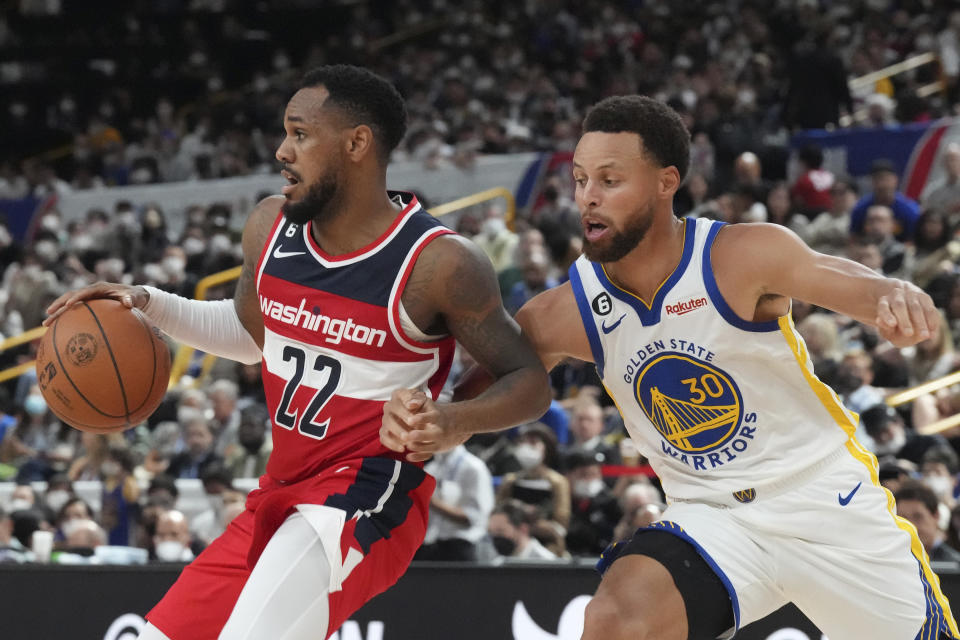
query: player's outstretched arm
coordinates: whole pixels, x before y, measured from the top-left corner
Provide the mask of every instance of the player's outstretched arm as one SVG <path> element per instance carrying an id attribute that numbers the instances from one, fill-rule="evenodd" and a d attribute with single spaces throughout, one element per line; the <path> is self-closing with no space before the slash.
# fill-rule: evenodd
<path id="1" fill-rule="evenodd" d="M 177 341 L 215 355 L 247 363 L 259 362 L 261 355 L 260 348 L 263 338 L 263 328 L 256 292 L 256 265 L 270 230 L 279 212 L 284 198 L 273 196 L 260 202 L 249 217 L 243 235 L 244 261 L 234 300 L 203 301 L 190 299 L 149 287 L 100 282 L 62 295 L 48 307 L 48 317 L 43 323 L 48 326 L 69 307 L 83 300 L 99 298 L 117 299 L 127 306 L 141 308 L 160 329 Z"/>
<path id="2" fill-rule="evenodd" d="M 422 391 L 398 390 L 385 406 L 381 439 L 385 445 L 397 451 L 409 450 L 408 459 L 415 461 L 425 460 L 436 452 L 448 449 L 466 440 L 471 434 L 498 430 L 539 418 L 549 406 L 550 392 L 546 372 L 534 350 L 502 306 L 496 276 L 488 259 L 475 245 L 463 239 L 449 236 L 434 240 L 420 256 L 411 281 L 419 298 L 427 300 L 451 333 L 493 381 L 484 391 L 472 399 L 443 404 L 434 403 Z"/>
<path id="3" fill-rule="evenodd" d="M 746 224 L 727 227 L 718 236 L 713 258 L 715 270 L 722 273 L 737 272 L 731 286 L 755 287 L 758 295 L 774 294 L 798 299 L 833 310 L 877 328 L 881 336 L 897 346 L 908 346 L 928 338 L 939 322 L 939 316 L 930 296 L 912 283 L 880 275 L 860 264 L 844 258 L 824 255 L 810 249 L 791 231 L 781 226 L 769 224 Z"/>

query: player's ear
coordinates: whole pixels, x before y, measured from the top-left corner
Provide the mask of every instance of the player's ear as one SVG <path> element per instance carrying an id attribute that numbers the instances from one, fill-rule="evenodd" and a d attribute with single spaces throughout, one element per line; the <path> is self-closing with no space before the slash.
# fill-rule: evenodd
<path id="1" fill-rule="evenodd" d="M 676 167 L 671 165 L 660 170 L 658 184 L 658 195 L 663 198 L 668 198 L 673 196 L 679 188 L 682 181 L 681 180 L 679 172 Z"/>
<path id="2" fill-rule="evenodd" d="M 358 161 L 368 154 L 372 153 L 374 142 L 373 133 L 369 126 L 365 125 L 359 125 L 349 130 L 348 136 L 345 141 L 345 149 L 349 157 L 354 161 Z"/>

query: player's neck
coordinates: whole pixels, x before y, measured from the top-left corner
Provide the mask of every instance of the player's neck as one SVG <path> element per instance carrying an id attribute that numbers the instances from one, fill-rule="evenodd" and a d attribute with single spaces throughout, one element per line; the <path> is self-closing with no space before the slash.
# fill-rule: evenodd
<path id="1" fill-rule="evenodd" d="M 642 240 L 629 254 L 617 262 L 604 264 L 604 269 L 613 282 L 624 289 L 633 292 L 649 303 L 661 283 L 669 277 L 679 264 L 683 253 L 685 223 L 670 211 L 668 215 L 659 215 Z"/>
<path id="2" fill-rule="evenodd" d="M 354 252 L 371 244 L 381 237 L 393 223 L 401 209 L 387 195 L 385 184 L 380 184 L 375 188 L 369 185 L 353 188 L 344 194 L 341 207 L 334 216 L 320 224 L 311 224 L 312 237 L 327 254 L 335 256 Z"/>

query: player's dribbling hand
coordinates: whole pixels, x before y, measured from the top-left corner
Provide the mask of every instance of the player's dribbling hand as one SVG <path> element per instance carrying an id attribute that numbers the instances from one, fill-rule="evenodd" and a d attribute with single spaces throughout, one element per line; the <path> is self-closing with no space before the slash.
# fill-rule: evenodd
<path id="1" fill-rule="evenodd" d="M 384 406 L 383 422 L 380 431 L 381 442 L 388 448 L 399 453 L 407 452 L 406 460 L 413 462 L 423 462 L 436 453 L 450 449 L 467 440 L 463 434 L 453 433 L 446 413 L 421 390 L 404 389 L 393 392 L 390 399 Z"/>
<path id="2" fill-rule="evenodd" d="M 46 309 L 48 317 L 41 323 L 45 326 L 50 326 L 60 314 L 73 305 L 84 300 L 108 298 L 118 300 L 128 308 L 143 308 L 149 300 L 149 294 L 143 287 L 104 282 L 98 282 L 86 287 L 65 293 L 52 302 Z"/>
<path id="3" fill-rule="evenodd" d="M 880 297 L 877 307 L 876 325 L 881 336 L 898 347 L 910 346 L 928 338 L 936 332 L 940 322 L 940 316 L 929 295 L 911 283 L 899 282 L 893 291 Z"/>

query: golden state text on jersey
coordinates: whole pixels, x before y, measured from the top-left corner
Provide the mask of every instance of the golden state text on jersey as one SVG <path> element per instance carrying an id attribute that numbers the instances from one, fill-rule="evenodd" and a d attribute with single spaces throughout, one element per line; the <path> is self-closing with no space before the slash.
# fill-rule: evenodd
<path id="1" fill-rule="evenodd" d="M 835 393 L 816 378 L 807 350 L 789 315 L 767 322 L 744 321 L 730 309 L 718 288 L 711 263 L 711 246 L 724 224 L 704 219 L 684 221 L 684 248 L 679 264 L 648 302 L 615 285 L 601 265 L 581 257 L 570 267 L 570 281 L 599 374 L 622 414 L 627 431 L 657 473 L 669 498 L 699 500 L 746 491 L 817 463 L 852 436 L 857 418 L 843 407 Z"/>
<path id="2" fill-rule="evenodd" d="M 455 344 L 451 336 L 424 336 L 406 315 L 400 298 L 420 251 L 433 239 L 452 232 L 421 208 L 412 194 L 391 193 L 397 203 L 406 203 L 389 229 L 371 244 L 347 255 L 329 256 L 313 241 L 309 225 L 292 224 L 279 213 L 258 265 L 257 292 L 265 329 L 262 377 L 272 424 L 273 449 L 266 471 L 281 482 L 299 479 L 331 463 L 368 456 L 397 457 L 379 442 L 382 406 L 396 388 L 421 388 L 436 399 L 449 373 Z"/>

